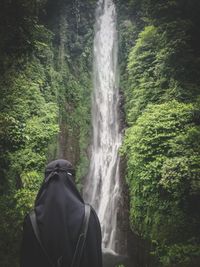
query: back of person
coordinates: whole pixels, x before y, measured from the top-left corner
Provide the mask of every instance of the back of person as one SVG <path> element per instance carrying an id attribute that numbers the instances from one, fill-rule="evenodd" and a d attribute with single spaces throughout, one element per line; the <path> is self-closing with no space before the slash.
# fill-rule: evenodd
<path id="1" fill-rule="evenodd" d="M 34 211 L 35 219 L 35 227 L 31 216 L 27 215 L 24 221 L 23 232 L 23 237 L 21 253 L 21 267 L 88 267 L 102 267 L 101 234 L 100 224 L 94 209 L 89 207 L 90 213 L 88 217 L 88 222 L 85 222 L 86 218 L 85 213 L 86 207 L 84 202 L 77 189 L 73 180 L 73 169 L 71 163 L 65 160 L 56 160 L 47 165 L 45 173 L 45 178 L 43 183 L 36 198 Z M 81 232 L 85 224 L 87 225 L 87 232 L 85 240 L 83 239 L 81 246 L 77 245 L 81 239 L 80 238 Z"/>

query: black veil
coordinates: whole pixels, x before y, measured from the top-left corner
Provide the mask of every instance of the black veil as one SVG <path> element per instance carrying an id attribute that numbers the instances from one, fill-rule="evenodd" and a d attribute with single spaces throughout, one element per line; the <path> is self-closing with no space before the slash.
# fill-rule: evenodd
<path id="1" fill-rule="evenodd" d="M 63 266 L 70 266 L 72 260 L 83 219 L 84 219 L 84 202 L 74 183 L 74 171 L 70 162 L 65 160 L 55 160 L 47 165 L 45 172 L 45 178 L 43 183 L 36 198 L 35 205 L 35 211 L 41 239 L 43 244 L 51 259 L 55 264 L 60 258 Z M 89 223 L 88 234 L 86 241 L 86 245 L 81 265 L 85 267 L 102 267 L 101 250 L 101 233 L 98 219 L 94 210 L 92 209 Z M 26 217 L 24 224 L 24 233 L 22 247 L 21 267 L 45 267 L 49 266 L 34 236 L 31 226 L 29 217 Z"/>

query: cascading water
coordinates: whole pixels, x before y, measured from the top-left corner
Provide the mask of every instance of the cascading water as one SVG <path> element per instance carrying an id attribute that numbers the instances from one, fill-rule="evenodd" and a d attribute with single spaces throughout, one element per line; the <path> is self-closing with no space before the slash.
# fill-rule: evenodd
<path id="1" fill-rule="evenodd" d="M 92 101 L 93 140 L 92 145 L 90 169 L 86 181 L 84 192 L 85 199 L 94 206 L 98 214 L 102 228 L 102 236 L 103 248 L 111 250 L 115 252 L 119 252 L 119 236 L 117 224 L 117 217 L 119 206 L 121 192 L 119 170 L 119 160 L 118 150 L 121 143 L 121 137 L 119 129 L 118 106 L 119 93 L 118 88 L 118 39 L 116 27 L 116 11 L 115 6 L 112 0 L 99 0 L 96 12 L 96 19 L 94 45 L 94 64 L 93 69 L 94 85 L 94 89 Z"/>

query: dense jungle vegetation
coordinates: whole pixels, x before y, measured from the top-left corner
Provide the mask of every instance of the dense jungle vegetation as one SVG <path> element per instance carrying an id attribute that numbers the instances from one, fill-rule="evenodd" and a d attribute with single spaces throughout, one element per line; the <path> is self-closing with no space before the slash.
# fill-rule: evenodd
<path id="1" fill-rule="evenodd" d="M 127 163 L 126 179 L 130 192 L 130 222 L 132 231 L 140 238 L 149 241 L 149 254 L 154 256 L 156 262 L 152 267 L 160 266 L 175 267 L 194 267 L 200 265 L 200 53 L 200 2 L 196 0 L 116 0 L 119 21 L 121 89 L 125 104 L 126 130 L 121 152 Z M 92 54 L 93 30 L 96 0 L 1 0 L 0 6 L 0 174 L 0 267 L 18 267 L 18 263 L 22 224 L 25 213 L 32 207 L 34 199 L 43 178 L 44 166 L 48 161 L 57 157 L 69 158 L 76 167 L 77 183 L 81 188 L 81 178 L 86 174 L 88 165 L 88 148 L 91 134 L 90 115 L 90 98 L 92 87 Z M 137 267 L 150 266 L 149 262 L 139 263 Z"/>
<path id="2" fill-rule="evenodd" d="M 127 180 L 130 190 L 131 203 L 130 218 L 133 231 L 143 238 L 151 242 L 151 254 L 156 256 L 161 266 L 199 266 L 200 248 L 200 133 L 200 37 L 200 20 L 199 16 L 200 6 L 198 1 L 189 1 L 169 0 L 165 1 L 153 0 L 142 1 L 132 0 L 124 10 L 129 16 L 125 20 L 121 19 L 121 67 L 123 76 L 121 86 L 124 90 L 125 98 L 125 107 L 127 126 L 124 143 L 121 150 L 127 161 Z M 122 2 L 119 10 L 124 8 Z"/>
<path id="3" fill-rule="evenodd" d="M 44 167 L 48 160 L 60 157 L 68 158 L 77 168 L 77 183 L 80 184 L 79 178 L 84 174 L 88 163 L 87 154 L 87 148 L 89 140 L 90 119 L 91 67 L 93 32 L 93 21 L 94 17 L 89 15 L 94 13 L 94 1 L 88 1 L 84 3 L 77 1 L 51 1 L 3 0 L 0 4 L 0 60 L 1 64 L 0 73 L 0 163 L 1 169 L 0 194 L 0 266 L 4 267 L 11 266 L 18 266 L 18 260 L 23 217 L 32 206 L 37 192 L 43 178 Z"/>

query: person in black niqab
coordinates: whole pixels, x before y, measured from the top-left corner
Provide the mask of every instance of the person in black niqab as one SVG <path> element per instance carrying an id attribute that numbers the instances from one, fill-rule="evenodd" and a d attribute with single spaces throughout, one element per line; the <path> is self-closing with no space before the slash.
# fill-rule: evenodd
<path id="1" fill-rule="evenodd" d="M 61 267 L 70 267 L 75 250 L 81 227 L 84 217 L 85 209 L 85 205 L 83 200 L 77 189 L 73 180 L 73 169 L 71 163 L 65 160 L 55 160 L 47 165 L 45 172 L 45 178 L 43 183 L 36 198 L 35 205 L 35 213 L 42 243 L 55 266 L 59 259 L 61 259 Z M 81 256 L 80 267 L 102 267 L 101 234 L 100 224 L 94 209 L 91 208 L 88 230 L 82 257 Z M 21 254 L 21 267 L 50 267 L 49 263 L 34 233 L 29 216 L 25 217 L 23 229 L 23 236 Z"/>

